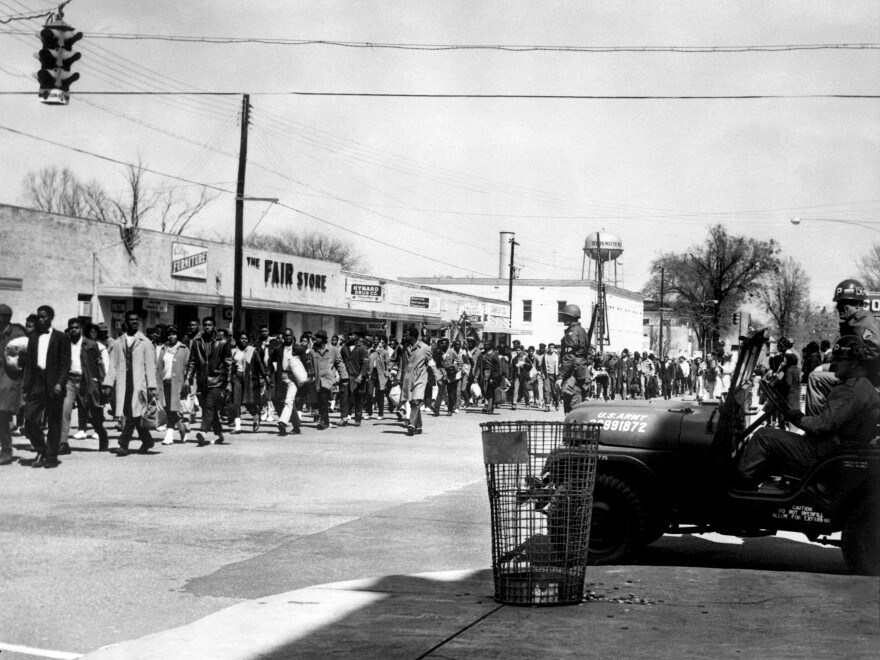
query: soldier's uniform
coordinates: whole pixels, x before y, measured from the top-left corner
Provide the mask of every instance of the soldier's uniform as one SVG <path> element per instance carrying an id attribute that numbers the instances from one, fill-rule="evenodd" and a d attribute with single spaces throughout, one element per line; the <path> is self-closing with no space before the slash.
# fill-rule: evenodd
<path id="1" fill-rule="evenodd" d="M 589 339 L 587 333 L 578 321 L 568 327 L 560 343 L 559 376 L 562 381 L 562 393 L 564 412 L 568 413 L 574 406 L 580 403 L 585 399 L 589 378 Z"/>
<path id="2" fill-rule="evenodd" d="M 880 385 L 880 323 L 871 312 L 864 308 L 860 308 L 840 323 L 840 336 L 855 335 L 862 339 L 865 345 L 866 353 L 866 365 L 867 376 L 875 386 Z"/>
<path id="3" fill-rule="evenodd" d="M 825 407 L 819 414 L 802 417 L 797 424 L 808 432 L 805 436 L 771 427 L 763 427 L 754 434 L 745 449 L 739 463 L 740 473 L 745 480 L 756 480 L 767 474 L 767 470 L 782 463 L 799 465 L 806 470 L 835 447 L 845 442 L 866 445 L 875 437 L 880 409 L 880 396 L 867 378 L 859 376 L 837 383 L 831 390 Z"/>

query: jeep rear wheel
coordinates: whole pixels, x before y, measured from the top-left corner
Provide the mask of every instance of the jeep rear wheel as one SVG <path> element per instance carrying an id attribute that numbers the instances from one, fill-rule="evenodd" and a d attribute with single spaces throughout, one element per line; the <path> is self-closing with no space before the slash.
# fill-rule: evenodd
<path id="1" fill-rule="evenodd" d="M 621 480 L 605 475 L 599 475 L 596 479 L 594 491 L 589 544 L 588 562 L 592 564 L 609 564 L 618 563 L 630 556 L 640 548 L 645 529 L 645 519 L 644 510 L 635 493 Z"/>
<path id="2" fill-rule="evenodd" d="M 855 574 L 875 576 L 880 575 L 880 498 L 876 495 L 866 495 L 859 500 L 848 515 L 842 534 L 842 547 L 844 559 L 849 570 Z"/>

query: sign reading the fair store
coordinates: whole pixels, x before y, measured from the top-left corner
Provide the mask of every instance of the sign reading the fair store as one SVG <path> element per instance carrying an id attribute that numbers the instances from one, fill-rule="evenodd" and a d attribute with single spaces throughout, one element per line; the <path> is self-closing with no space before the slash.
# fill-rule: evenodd
<path id="1" fill-rule="evenodd" d="M 252 300 L 267 300 L 286 303 L 291 302 L 335 306 L 342 303 L 341 299 L 345 291 L 340 281 L 340 264 L 303 258 L 248 253 L 244 254 L 243 284 L 243 294 Z"/>
<path id="2" fill-rule="evenodd" d="M 171 277 L 191 279 L 207 281 L 207 250 L 205 246 L 174 242 L 172 246 Z"/>
<path id="3" fill-rule="evenodd" d="M 374 282 L 366 281 L 354 281 L 349 281 L 349 295 L 352 300 L 366 301 L 371 302 L 382 302 L 382 286 Z"/>

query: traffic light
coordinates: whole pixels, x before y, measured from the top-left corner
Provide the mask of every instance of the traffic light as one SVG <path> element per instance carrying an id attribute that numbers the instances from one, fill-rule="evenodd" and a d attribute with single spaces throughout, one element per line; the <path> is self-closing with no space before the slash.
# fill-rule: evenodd
<path id="1" fill-rule="evenodd" d="M 72 46 L 84 36 L 59 18 L 47 22 L 39 34 L 43 46 L 35 55 L 42 67 L 35 75 L 40 85 L 39 95 L 42 103 L 57 105 L 67 105 L 69 101 L 69 86 L 79 78 L 81 74 L 70 71 L 71 65 L 81 58 L 81 53 L 72 51 Z"/>
<path id="2" fill-rule="evenodd" d="M 738 325 L 740 321 L 741 315 L 739 312 L 733 313 L 732 320 L 733 324 Z"/>

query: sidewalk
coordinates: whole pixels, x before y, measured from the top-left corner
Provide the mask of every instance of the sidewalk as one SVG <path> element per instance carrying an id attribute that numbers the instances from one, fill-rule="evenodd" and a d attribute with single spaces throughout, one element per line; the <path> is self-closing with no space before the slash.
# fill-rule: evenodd
<path id="1" fill-rule="evenodd" d="M 107 647 L 83 656 L 90 660 L 167 660 L 177 658 L 200 660 L 281 660 L 291 658 L 576 658 L 734 658 L 823 657 L 878 658 L 880 597 L 877 578 L 749 570 L 643 566 L 612 566 L 587 569 L 589 600 L 581 605 L 537 608 L 504 606 L 493 601 L 492 571 L 454 571 L 395 576 L 319 585 L 238 604 L 187 625 Z"/>

